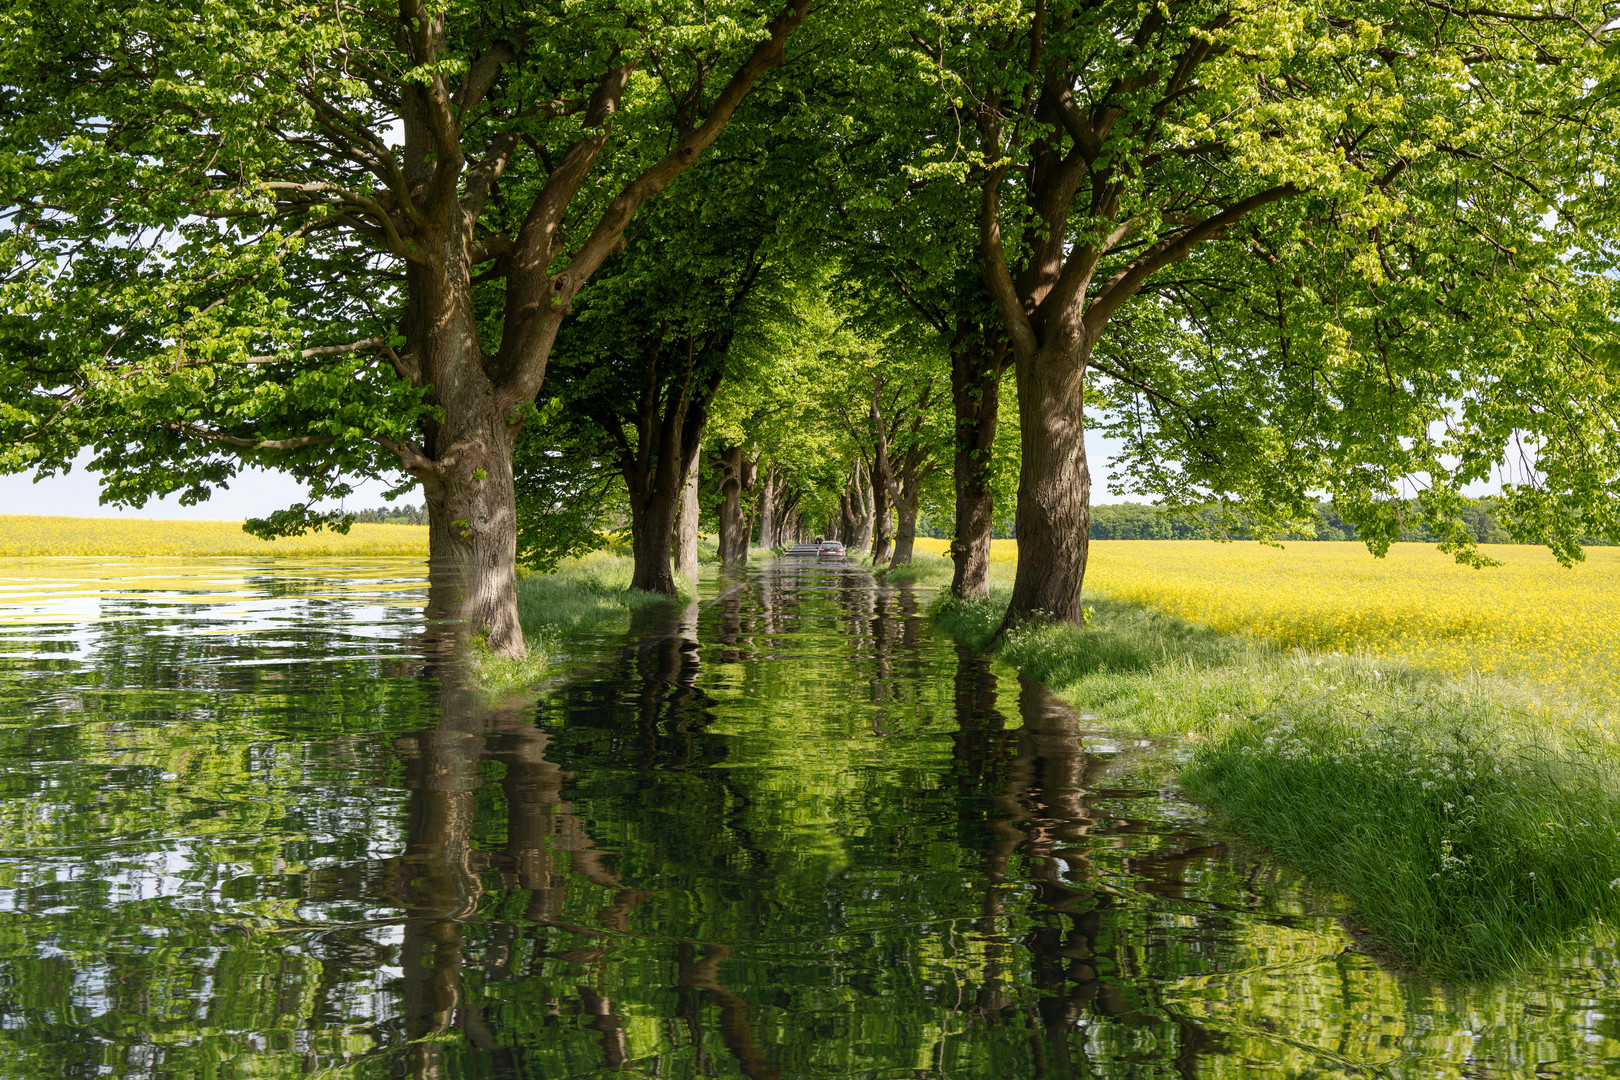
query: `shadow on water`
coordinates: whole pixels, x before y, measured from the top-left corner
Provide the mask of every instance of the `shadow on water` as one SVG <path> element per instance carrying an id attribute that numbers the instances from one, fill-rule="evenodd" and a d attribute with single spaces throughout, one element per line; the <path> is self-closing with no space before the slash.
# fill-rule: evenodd
<path id="1" fill-rule="evenodd" d="M 539 699 L 492 702 L 467 687 L 426 621 L 386 629 L 373 613 L 398 609 L 403 593 L 385 574 L 339 590 L 310 567 L 243 575 L 226 618 L 161 590 L 107 597 L 105 622 L 7 626 L 0 665 L 0 1071 L 9 1076 L 680 1077 L 1067 1077 L 1438 1076 L 1597 1075 L 1620 1047 L 1611 959 L 1596 946 L 1533 985 L 1457 992 L 1395 977 L 1349 950 L 1333 902 L 1216 835 L 1163 782 L 1155 750 L 1096 731 L 1041 689 L 932 632 L 917 595 L 850 568 L 780 562 L 756 569 L 671 621 L 642 613 L 611 660 Z"/>

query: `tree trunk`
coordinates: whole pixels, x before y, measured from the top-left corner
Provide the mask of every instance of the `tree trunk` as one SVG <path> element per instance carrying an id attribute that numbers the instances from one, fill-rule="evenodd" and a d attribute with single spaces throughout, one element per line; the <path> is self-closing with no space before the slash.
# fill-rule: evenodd
<path id="1" fill-rule="evenodd" d="M 742 549 L 742 561 L 745 562 L 754 532 L 754 511 L 757 506 L 753 497 L 758 479 L 758 465 L 763 456 L 761 458 L 744 460 L 742 466 L 742 475 L 741 494 L 747 497 L 743 503 L 740 529 Z"/>
<path id="2" fill-rule="evenodd" d="M 669 596 L 678 595 L 672 564 L 676 520 L 683 501 L 686 467 L 690 454 L 682 447 L 683 437 L 694 424 L 701 428 L 703 408 L 673 395 L 661 419 L 655 400 L 640 424 L 638 438 L 644 444 L 637 459 L 626 458 L 622 467 L 629 493 L 634 563 L 630 587 Z M 656 446 L 656 456 L 652 456 L 651 447 Z"/>
<path id="3" fill-rule="evenodd" d="M 777 541 L 776 536 L 775 519 L 777 498 L 776 467 L 774 463 L 766 468 L 759 512 L 760 524 L 758 546 L 765 549 L 775 548 Z"/>
<path id="4" fill-rule="evenodd" d="M 880 565 L 890 556 L 892 534 L 889 496 L 885 486 L 878 482 L 873 482 L 872 489 L 874 510 L 871 546 L 871 557 L 874 568 Z"/>
<path id="5" fill-rule="evenodd" d="M 906 565 L 912 562 L 917 520 L 919 514 L 918 501 L 915 497 L 908 503 L 897 503 L 897 517 L 898 525 L 890 567 Z"/>
<path id="6" fill-rule="evenodd" d="M 452 638 L 481 633 L 492 650 L 501 655 L 522 656 L 526 652 L 516 606 L 516 505 L 513 478 L 513 450 L 516 431 L 490 394 L 480 405 L 465 401 L 445 410 L 445 420 L 434 429 L 432 441 L 441 456 L 453 457 L 454 465 L 421 476 L 429 522 L 429 618 L 450 630 Z"/>
<path id="7" fill-rule="evenodd" d="M 701 443 L 697 443 L 692 449 L 685 466 L 685 480 L 681 489 L 681 497 L 675 531 L 678 574 L 695 589 L 699 575 L 698 550 L 697 545 L 700 508 L 698 498 L 699 464 L 701 460 Z"/>
<path id="8" fill-rule="evenodd" d="M 988 568 L 994 516 L 994 498 L 990 483 L 992 464 L 991 456 L 997 430 L 1000 382 L 1006 355 L 989 356 L 976 334 L 952 351 L 952 390 L 955 419 L 954 483 L 955 487 L 955 521 L 951 552 L 954 564 L 951 594 L 963 599 L 981 599 L 988 596 Z"/>
<path id="9" fill-rule="evenodd" d="M 868 548 L 872 545 L 875 521 L 875 495 L 868 481 L 864 467 L 861 462 L 857 461 L 852 486 L 852 491 L 857 501 L 856 509 L 858 530 L 852 547 L 857 550 Z"/>
<path id="10" fill-rule="evenodd" d="M 1082 586 L 1088 557 L 1090 478 L 1084 442 L 1083 394 L 1085 363 L 1062 350 L 1043 349 L 1015 363 L 1023 447 L 1016 519 L 1018 559 L 1012 598 L 1002 628 L 1032 619 L 1053 619 L 1069 622 L 1080 622 Z"/>
<path id="11" fill-rule="evenodd" d="M 748 545 L 742 506 L 742 495 L 746 482 L 744 474 L 747 463 L 740 446 L 733 446 L 722 451 L 720 462 L 724 471 L 721 487 L 722 501 L 719 512 L 719 552 L 722 565 L 729 567 L 737 567 L 746 564 Z"/>
<path id="12" fill-rule="evenodd" d="M 634 561 L 631 588 L 673 596 L 678 593 L 672 564 L 676 521 L 683 501 L 684 485 L 672 483 L 657 485 L 643 496 L 631 499 L 632 550 Z"/>
<path id="13" fill-rule="evenodd" d="M 920 514 L 922 484 L 933 471 L 934 462 L 926 460 L 927 449 L 915 444 L 903 453 L 896 491 L 891 494 L 896 510 L 898 526 L 894 553 L 891 558 L 890 566 L 908 565 L 912 560 L 917 524 Z"/>

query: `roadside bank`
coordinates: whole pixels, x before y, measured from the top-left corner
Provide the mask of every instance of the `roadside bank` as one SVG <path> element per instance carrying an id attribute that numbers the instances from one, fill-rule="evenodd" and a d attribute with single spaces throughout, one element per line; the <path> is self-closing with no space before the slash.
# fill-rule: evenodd
<path id="1" fill-rule="evenodd" d="M 993 641 L 1007 599 L 1004 592 L 980 603 L 936 600 L 934 618 L 953 638 L 996 654 L 1113 730 L 1187 739 L 1178 784 L 1236 834 L 1267 848 L 1350 901 L 1368 938 L 1406 963 L 1439 977 L 1465 981 L 1498 978 L 1620 920 L 1620 749 L 1608 714 L 1497 677 L 1448 675 L 1369 656 L 1287 650 L 1240 636 L 1216 633 L 1146 607 L 1097 598 L 1089 626 L 1030 626 Z M 934 559 L 890 576 L 944 585 Z"/>

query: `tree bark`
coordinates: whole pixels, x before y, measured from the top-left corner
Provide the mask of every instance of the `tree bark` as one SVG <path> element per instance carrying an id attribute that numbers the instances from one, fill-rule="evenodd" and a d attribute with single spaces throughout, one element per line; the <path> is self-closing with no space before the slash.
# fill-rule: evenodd
<path id="1" fill-rule="evenodd" d="M 874 434 L 874 456 L 873 477 L 874 487 L 885 495 L 896 511 L 898 527 L 889 566 L 905 565 L 911 563 L 920 504 L 920 484 L 932 470 L 932 463 L 926 462 L 927 449 L 915 440 L 921 425 L 923 412 L 928 406 L 930 391 L 926 386 L 918 396 L 910 425 L 913 441 L 901 451 L 898 467 L 890 450 L 892 431 L 879 405 L 884 379 L 875 375 L 870 411 Z M 881 523 L 887 525 L 886 513 Z"/>
<path id="2" fill-rule="evenodd" d="M 754 532 L 754 513 L 757 506 L 753 498 L 759 475 L 758 468 L 763 456 L 744 461 L 742 475 L 742 494 L 745 498 L 742 503 L 740 528 L 744 563 Z"/>
<path id="3" fill-rule="evenodd" d="M 671 373 L 668 354 L 659 347 L 650 348 L 643 364 L 643 383 L 633 412 L 616 402 L 603 402 L 593 406 L 596 420 L 618 445 L 619 466 L 629 496 L 634 562 L 631 587 L 670 596 L 678 594 L 672 560 L 677 553 L 677 527 L 690 485 L 695 484 L 698 448 L 706 424 L 708 408 L 723 379 L 729 334 L 699 346 L 690 336 Z M 690 515 L 691 582 L 696 580 L 696 509 Z M 625 433 L 626 418 L 634 428 L 634 439 Z"/>
<path id="4" fill-rule="evenodd" d="M 955 521 L 951 552 L 954 564 L 951 593 L 960 599 L 981 599 L 988 596 L 988 569 L 994 517 L 994 495 L 990 485 L 992 463 L 991 456 L 997 432 L 1000 382 L 1008 359 L 1005 345 L 992 354 L 975 327 L 965 327 L 958 331 L 956 346 L 952 351 L 952 389 L 955 426 L 954 484 L 955 488 Z"/>
<path id="5" fill-rule="evenodd" d="M 876 506 L 872 560 L 874 568 L 881 566 L 890 553 L 890 501 L 894 483 L 888 453 L 888 437 L 879 405 L 879 398 L 883 385 L 882 375 L 874 375 L 874 385 L 870 401 L 870 415 L 874 429 L 874 442 L 871 474 Z"/>
<path id="6" fill-rule="evenodd" d="M 751 477 L 744 474 L 751 470 L 751 462 L 747 461 L 740 446 L 734 446 L 722 450 L 720 459 L 723 475 L 721 486 L 722 501 L 719 512 L 719 552 L 722 565 L 729 567 L 745 566 L 748 550 L 748 536 L 742 505 L 743 490 L 750 485 Z"/>
<path id="7" fill-rule="evenodd" d="M 765 549 L 770 549 L 776 546 L 775 516 L 777 511 L 777 482 L 776 467 L 773 463 L 766 468 L 759 512 L 760 522 L 758 546 Z"/>
<path id="8" fill-rule="evenodd" d="M 1081 595 L 1088 556 L 1090 515 L 1090 478 L 1084 442 L 1083 397 L 1085 362 L 1076 363 L 1066 350 L 1043 350 L 1016 368 L 1022 439 L 1022 458 L 1016 517 L 1018 561 L 1007 624 L 1039 617 L 1077 623 L 1081 618 Z"/>
<path id="9" fill-rule="evenodd" d="M 693 446 L 687 461 L 676 527 L 677 566 L 679 575 L 695 589 L 699 575 L 698 550 L 698 530 L 700 510 L 698 497 L 699 465 L 701 458 L 701 442 Z"/>
<path id="10" fill-rule="evenodd" d="M 892 535 L 891 526 L 891 512 L 887 488 L 880 482 L 874 482 L 872 486 L 873 504 L 873 521 L 871 543 L 871 557 L 874 568 L 880 565 L 890 556 Z"/>
<path id="11" fill-rule="evenodd" d="M 660 484 L 643 498 L 631 500 L 631 519 L 633 566 L 631 587 L 670 596 L 678 594 L 672 562 L 675 552 L 675 530 L 677 517 L 683 501 L 683 485 L 671 482 L 667 485 Z"/>
<path id="12" fill-rule="evenodd" d="M 513 450 L 517 428 L 507 422 L 505 411 L 478 387 L 446 411 L 429 442 L 437 448 L 453 447 L 453 465 L 421 475 L 429 524 L 429 619 L 458 639 L 480 633 L 493 651 L 505 655 L 522 655 L 525 650 L 516 605 L 516 503 L 513 479 Z"/>
<path id="13" fill-rule="evenodd" d="M 912 561 L 919 509 L 917 500 L 913 499 L 908 503 L 896 503 L 897 529 L 890 563 L 891 567 L 906 565 Z"/>
<path id="14" fill-rule="evenodd" d="M 857 521 L 857 529 L 851 549 L 858 550 L 868 548 L 872 546 L 875 523 L 875 496 L 872 488 L 868 481 L 863 461 L 857 460 L 851 482 L 851 489 Z"/>
<path id="15" fill-rule="evenodd" d="M 919 444 L 908 447 L 902 454 L 898 476 L 893 479 L 890 494 L 896 513 L 897 528 L 894 549 L 889 566 L 907 565 L 912 561 L 917 522 L 920 514 L 921 485 L 934 468 L 934 461 L 926 460 L 928 449 Z"/>
<path id="16" fill-rule="evenodd" d="M 621 467 L 629 493 L 633 557 L 632 588 L 673 596 L 678 593 L 672 564 L 675 542 L 675 527 L 684 496 L 686 464 L 691 456 L 690 447 L 704 420 L 704 407 L 673 393 L 661 419 L 654 398 L 651 413 L 638 419 L 640 446 L 635 458 L 624 452 Z"/>

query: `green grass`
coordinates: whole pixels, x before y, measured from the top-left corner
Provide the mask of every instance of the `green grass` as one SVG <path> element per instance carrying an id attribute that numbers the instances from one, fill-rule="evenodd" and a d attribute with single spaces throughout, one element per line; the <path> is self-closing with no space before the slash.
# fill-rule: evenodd
<path id="1" fill-rule="evenodd" d="M 954 572 L 953 562 L 948 558 L 916 552 L 911 563 L 897 567 L 884 568 L 877 571 L 877 576 L 890 583 L 908 583 L 945 586 L 949 584 Z"/>
<path id="2" fill-rule="evenodd" d="M 585 636 L 620 635 L 630 632 L 636 612 L 673 614 L 686 601 L 629 588 L 633 567 L 632 558 L 609 552 L 596 552 L 564 563 L 553 573 L 524 575 L 517 583 L 517 600 L 520 620 L 529 651 L 525 660 L 508 660 L 484 650 L 477 653 L 475 662 L 480 683 L 491 693 L 534 687 L 563 673 L 565 659 Z"/>
<path id="3" fill-rule="evenodd" d="M 1364 657 L 1294 653 L 1206 631 L 1152 611 L 1100 599 L 1091 626 L 1030 626 L 1010 634 L 996 647 L 1004 658 L 1112 728 L 1187 736 L 1191 751 L 1180 767 L 1180 784 L 1228 826 L 1346 896 L 1370 941 L 1429 974 L 1466 981 L 1494 978 L 1554 955 L 1586 927 L 1620 920 L 1620 754 L 1609 719 L 1546 700 L 1508 682 L 1427 673 Z M 1006 598 L 977 603 L 938 601 L 935 614 L 946 630 L 967 643 L 990 647 Z"/>

